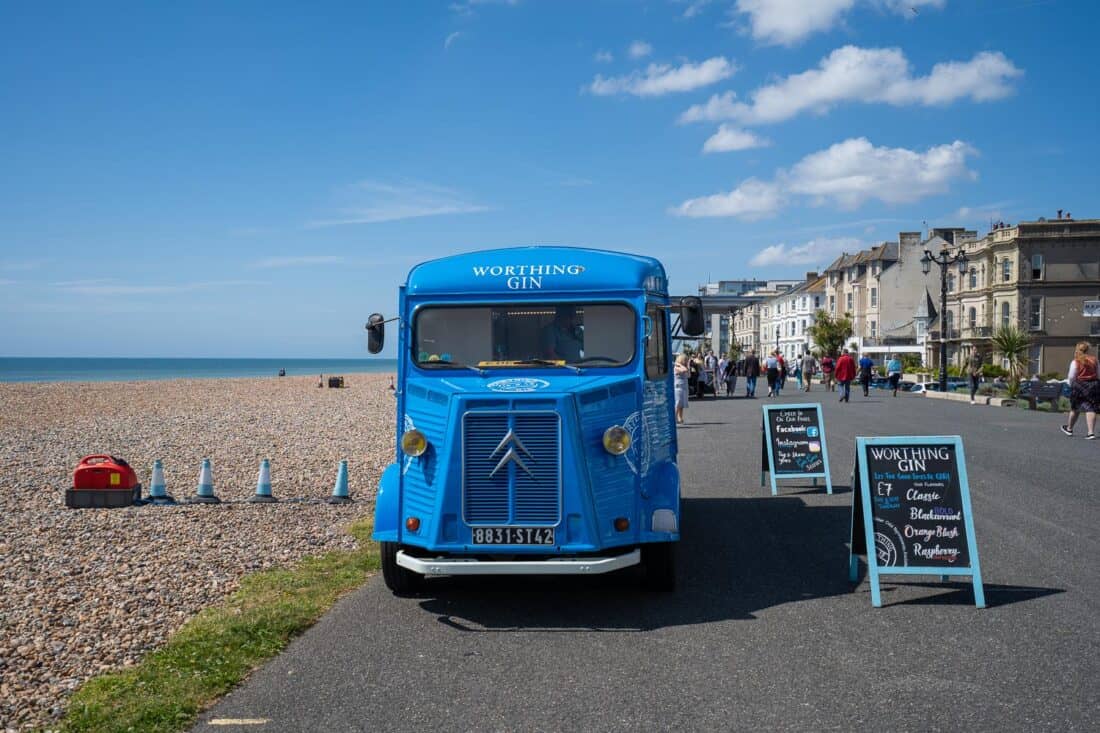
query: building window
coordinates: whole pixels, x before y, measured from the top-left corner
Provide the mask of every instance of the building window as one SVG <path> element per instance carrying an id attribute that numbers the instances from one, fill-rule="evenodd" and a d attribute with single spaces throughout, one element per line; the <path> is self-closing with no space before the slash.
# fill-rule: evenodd
<path id="1" fill-rule="evenodd" d="M 814 308 L 815 310 L 819 308 L 820 308 L 820 296 L 814 296 Z"/>
<path id="2" fill-rule="evenodd" d="M 846 300 L 848 312 L 853 310 L 853 293 L 848 291 Z"/>
<path id="3" fill-rule="evenodd" d="M 955 288 L 955 277 L 953 273 L 949 273 L 947 276 L 947 292 L 954 292 Z"/>
<path id="4" fill-rule="evenodd" d="M 1031 259 L 1032 269 L 1032 280 L 1041 280 L 1043 277 L 1043 271 L 1044 267 L 1043 256 L 1040 254 L 1034 254 Z"/>
<path id="5" fill-rule="evenodd" d="M 806 331 L 807 324 L 806 319 L 802 319 L 800 323 L 800 328 L 799 335 L 804 335 Z"/>
<path id="6" fill-rule="evenodd" d="M 1002 282 L 1009 282 L 1011 279 L 1011 259 L 1005 258 L 1002 262 Z"/>
<path id="7" fill-rule="evenodd" d="M 1030 330 L 1041 330 L 1043 326 L 1043 299 L 1039 296 L 1032 296 L 1029 302 L 1029 326 Z"/>
<path id="8" fill-rule="evenodd" d="M 971 289 L 977 289 L 977 268 L 971 267 L 969 271 L 969 280 L 968 287 Z"/>
<path id="9" fill-rule="evenodd" d="M 971 307 L 969 310 L 969 326 L 971 330 L 976 329 L 977 325 L 977 313 L 975 308 Z"/>
<path id="10" fill-rule="evenodd" d="M 877 288 L 873 287 L 870 290 L 870 305 L 872 308 L 877 307 Z"/>
<path id="11" fill-rule="evenodd" d="M 949 310 L 946 310 L 944 320 L 944 331 L 943 338 L 951 338 L 951 333 L 953 330 L 953 312 Z"/>
<path id="12" fill-rule="evenodd" d="M 877 324 L 875 320 L 869 320 L 870 330 L 870 334 L 871 338 L 875 338 L 877 334 Z"/>
<path id="13" fill-rule="evenodd" d="M 1006 301 L 1001 303 L 1001 323 L 1002 327 L 1008 327 L 1010 324 L 1010 303 Z"/>
<path id="14" fill-rule="evenodd" d="M 1100 318 L 1094 318 L 1089 318 L 1090 324 L 1090 336 L 1100 336 Z"/>
<path id="15" fill-rule="evenodd" d="M 835 296 L 830 294 L 829 299 L 829 308 L 830 312 L 835 314 L 836 311 Z"/>

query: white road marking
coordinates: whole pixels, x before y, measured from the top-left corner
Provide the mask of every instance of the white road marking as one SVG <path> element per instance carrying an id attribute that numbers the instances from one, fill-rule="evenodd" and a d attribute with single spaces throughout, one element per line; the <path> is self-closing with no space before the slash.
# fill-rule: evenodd
<path id="1" fill-rule="evenodd" d="M 209 721 L 208 725 L 220 726 L 233 725 L 263 725 L 270 722 L 270 719 L 264 718 L 216 718 Z"/>

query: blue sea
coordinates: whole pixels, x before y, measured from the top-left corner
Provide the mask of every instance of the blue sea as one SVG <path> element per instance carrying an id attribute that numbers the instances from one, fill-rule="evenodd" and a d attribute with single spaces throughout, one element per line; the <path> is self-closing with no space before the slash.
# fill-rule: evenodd
<path id="1" fill-rule="evenodd" d="M 287 375 L 342 375 L 352 373 L 396 372 L 396 360 L 379 358 L 351 359 L 239 359 L 217 358 L 74 358 L 0 357 L 0 382 L 115 381 L 155 380 L 187 378 L 276 377 L 280 369 L 285 369 Z"/>

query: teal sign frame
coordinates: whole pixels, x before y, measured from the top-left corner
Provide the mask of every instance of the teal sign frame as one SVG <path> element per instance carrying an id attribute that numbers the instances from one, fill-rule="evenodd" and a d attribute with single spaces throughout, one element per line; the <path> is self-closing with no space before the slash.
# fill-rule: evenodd
<path id="1" fill-rule="evenodd" d="M 762 444 L 761 486 L 767 486 L 766 474 L 770 475 L 771 495 L 778 495 L 777 481 L 781 479 L 811 478 L 816 488 L 818 478 L 824 478 L 828 495 L 833 493 L 830 473 L 826 434 L 826 429 L 820 403 L 762 405 L 763 429 Z M 799 410 L 815 410 L 819 436 L 808 436 L 820 439 L 822 462 L 822 471 L 775 472 L 776 464 L 771 423 L 769 419 L 769 412 L 796 411 Z"/>
<path id="2" fill-rule="evenodd" d="M 961 436 L 893 436 L 889 437 L 856 437 L 856 461 L 852 491 L 853 503 L 849 568 L 849 578 L 852 583 L 858 581 L 858 540 L 866 552 L 873 607 L 882 607 L 880 577 L 884 575 L 938 575 L 944 581 L 953 576 L 969 577 L 972 583 L 975 606 L 982 609 L 986 607 L 978 551 L 974 529 L 964 448 Z M 874 446 L 918 447 L 953 445 L 963 526 L 965 534 L 967 566 L 922 565 L 880 566 L 872 508 L 872 486 L 867 457 L 867 450 Z M 859 523 L 863 525 L 861 538 L 857 533 L 861 531 Z"/>

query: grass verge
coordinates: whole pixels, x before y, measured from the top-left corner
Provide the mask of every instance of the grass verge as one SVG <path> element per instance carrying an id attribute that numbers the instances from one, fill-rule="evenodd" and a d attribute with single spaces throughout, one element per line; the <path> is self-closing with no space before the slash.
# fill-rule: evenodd
<path id="1" fill-rule="evenodd" d="M 204 707 L 230 690 L 252 670 L 282 650 L 291 638 L 308 628 L 345 593 L 361 585 L 379 565 L 378 547 L 371 541 L 369 519 L 353 523 L 348 531 L 360 541 L 359 549 L 303 559 L 290 569 L 264 571 L 243 577 L 239 590 L 219 605 L 204 610 L 184 624 L 161 648 L 151 653 L 132 669 L 102 675 L 85 682 L 73 695 L 60 729 L 64 731 L 98 732 L 121 731 L 179 731 L 188 727 Z"/>

